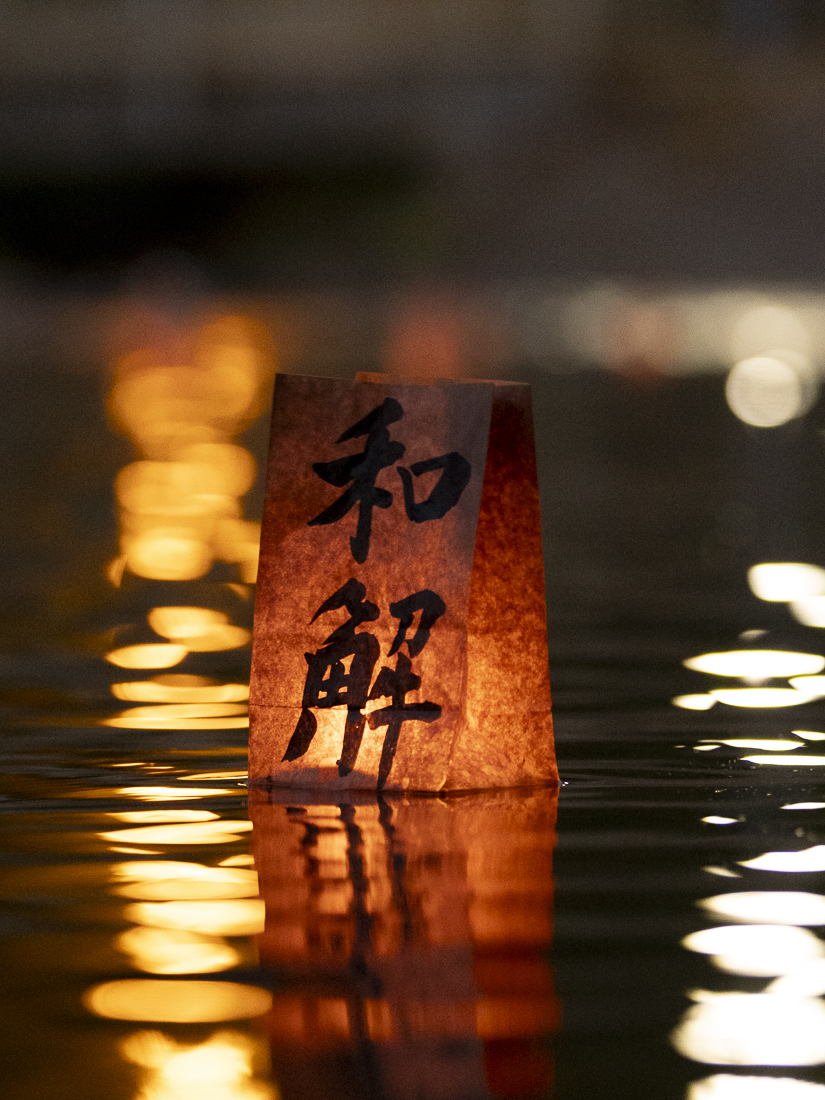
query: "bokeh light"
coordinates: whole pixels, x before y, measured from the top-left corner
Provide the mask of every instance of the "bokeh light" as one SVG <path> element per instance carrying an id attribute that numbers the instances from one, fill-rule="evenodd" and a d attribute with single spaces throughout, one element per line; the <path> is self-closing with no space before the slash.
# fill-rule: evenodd
<path id="1" fill-rule="evenodd" d="M 264 901 L 254 898 L 215 900 L 190 900 L 147 902 L 137 902 L 128 906 L 125 915 L 133 923 L 162 928 L 189 931 L 221 936 L 248 936 L 260 934 L 264 928 Z"/>
<path id="2" fill-rule="evenodd" d="M 806 873 L 817 872 L 825 870 L 825 845 L 816 845 L 800 851 L 780 851 L 768 852 L 754 858 L 744 861 L 740 861 L 740 865 L 756 870 L 798 873 Z"/>
<path id="3" fill-rule="evenodd" d="M 825 945 L 812 933 L 805 929 L 793 926 L 769 924 L 757 925 L 743 924 L 711 928 L 689 934 L 680 942 L 689 950 L 713 956 L 714 965 L 727 972 L 749 976 L 764 976 L 771 977 L 785 974 L 810 961 L 825 956 Z"/>
<path id="4" fill-rule="evenodd" d="M 136 1100 L 278 1100 L 278 1089 L 272 1084 L 256 1078 L 256 1068 L 265 1069 L 267 1060 L 261 1047 L 261 1040 L 239 1032 L 222 1030 L 212 1035 L 206 1042 L 191 1046 L 178 1043 L 157 1031 L 143 1031 L 133 1034 L 119 1044 L 121 1052 L 126 1059 L 144 1069 L 146 1078 Z"/>
<path id="5" fill-rule="evenodd" d="M 825 666 L 825 657 L 819 655 L 786 651 L 752 649 L 707 653 L 683 661 L 683 665 L 689 669 L 721 676 L 763 680 L 771 678 L 796 676 L 819 673 Z"/>
<path id="6" fill-rule="evenodd" d="M 257 1017 L 268 1011 L 272 1003 L 272 995 L 259 987 L 228 982 L 138 979 L 124 979 L 94 986 L 84 994 L 83 1002 L 87 1009 L 96 1015 L 113 1019 L 178 1023 L 210 1023 Z"/>
<path id="7" fill-rule="evenodd" d="M 825 1063 L 825 1003 L 811 998 L 791 998 L 760 994 L 720 994 L 707 1001 L 693 1005 L 670 1037 L 677 1051 L 687 1057 L 700 1062 L 721 1065 L 804 1066 Z"/>
<path id="8" fill-rule="evenodd" d="M 807 1081 L 792 1078 L 767 1076 L 761 1077 L 718 1074 L 690 1084 L 686 1096 L 686 1100 L 825 1100 L 825 1086 Z"/>
<path id="9" fill-rule="evenodd" d="M 716 916 L 748 922 L 763 922 L 769 924 L 805 925 L 825 925 L 825 896 L 805 892 L 791 891 L 748 891 L 727 893 L 704 899 L 696 903 L 702 908 Z"/>
<path id="10" fill-rule="evenodd" d="M 779 350 L 770 355 L 762 355 L 741 360 L 733 366 L 726 381 L 725 394 L 729 409 L 747 425 L 762 428 L 778 427 L 808 411 L 816 395 L 815 377 L 809 362 L 804 357 Z"/>
<path id="11" fill-rule="evenodd" d="M 186 931 L 143 926 L 136 926 L 119 935 L 115 942 L 118 949 L 128 956 L 133 967 L 148 973 L 163 975 L 179 975 L 216 972 L 233 968 L 240 964 L 241 957 L 237 950 L 218 937 L 210 937 Z"/>
<path id="12" fill-rule="evenodd" d="M 816 596 L 825 595 L 825 569 L 812 564 L 796 562 L 781 562 L 777 563 L 763 563 L 752 566 L 748 571 L 748 583 L 753 593 L 762 600 L 773 602 L 788 602 Z"/>

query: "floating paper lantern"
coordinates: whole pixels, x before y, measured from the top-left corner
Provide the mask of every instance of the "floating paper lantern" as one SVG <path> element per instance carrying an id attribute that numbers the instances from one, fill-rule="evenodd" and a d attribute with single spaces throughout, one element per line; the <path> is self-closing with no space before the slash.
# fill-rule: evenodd
<path id="1" fill-rule="evenodd" d="M 364 788 L 429 791 L 533 784 L 557 781 L 552 739 L 541 535 L 529 387 L 504 383 L 410 384 L 281 376 L 276 384 L 255 625 L 251 694 L 250 779 L 297 787 Z"/>

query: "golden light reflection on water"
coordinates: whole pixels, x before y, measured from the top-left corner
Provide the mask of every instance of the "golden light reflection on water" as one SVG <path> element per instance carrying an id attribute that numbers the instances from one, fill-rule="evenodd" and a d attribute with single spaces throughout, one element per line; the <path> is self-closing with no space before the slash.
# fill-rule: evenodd
<path id="1" fill-rule="evenodd" d="M 154 927 L 204 933 L 208 935 L 231 936 L 247 936 L 259 934 L 264 928 L 264 902 L 256 898 L 232 899 L 226 900 L 191 900 L 144 902 L 137 902 L 126 907 L 125 917 L 134 923 Z"/>
<path id="2" fill-rule="evenodd" d="M 237 865 L 224 864 L 216 867 L 190 862 L 166 860 L 154 861 L 127 861 L 112 865 L 111 874 L 117 880 L 121 879 L 137 882 L 158 882 L 166 880 L 194 880 L 202 882 L 243 884 L 254 886 L 257 893 L 257 876 L 254 871 L 243 870 Z M 246 856 L 232 858 L 246 859 Z"/>
<path id="3" fill-rule="evenodd" d="M 133 441 L 140 455 L 120 471 L 114 484 L 120 519 L 120 553 L 107 569 L 110 581 L 118 587 L 127 573 L 159 582 L 194 581 L 206 576 L 217 561 L 236 571 L 216 587 L 216 607 L 203 606 L 181 602 L 179 596 L 148 611 L 143 629 L 165 641 L 142 642 L 110 650 L 105 659 L 121 668 L 148 669 L 172 668 L 192 654 L 224 652 L 249 645 L 251 630 L 232 621 L 220 605 L 228 590 L 246 600 L 256 578 L 260 524 L 244 518 L 242 499 L 255 482 L 257 471 L 253 455 L 233 440 L 262 413 L 274 367 L 264 330 L 249 318 L 231 315 L 184 321 L 154 304 L 138 302 L 120 318 L 113 334 L 118 347 L 108 408 L 113 424 Z M 248 686 L 183 675 L 114 684 L 111 693 L 125 702 L 145 703 L 101 720 L 103 725 L 125 729 L 211 730 L 246 729 Z"/>
<path id="4" fill-rule="evenodd" d="M 157 634 L 170 640 L 185 645 L 190 652 L 207 652 L 236 648 L 250 641 L 251 636 L 248 630 L 229 624 L 229 618 L 225 613 L 205 608 L 190 606 L 170 607 L 155 607 L 146 617 L 150 626 Z"/>
<path id="5" fill-rule="evenodd" d="M 279 1100 L 276 1086 L 255 1078 L 266 1066 L 266 1060 L 259 1040 L 235 1031 L 221 1030 L 202 1043 L 195 1045 L 179 1044 L 158 1031 L 141 1031 L 122 1041 L 119 1048 L 125 1058 L 148 1072 L 137 1100 Z"/>
<path id="6" fill-rule="evenodd" d="M 246 780 L 248 776 L 248 771 L 227 770 L 222 771 L 206 772 L 199 772 L 179 777 L 183 781 L 235 780 Z"/>
<path id="7" fill-rule="evenodd" d="M 218 683 L 205 677 L 180 674 L 170 674 L 140 681 L 117 683 L 111 685 L 112 694 L 117 698 L 126 701 L 153 703 L 208 703 L 239 702 L 247 700 L 249 695 L 249 685 L 244 683 Z"/>
<path id="8" fill-rule="evenodd" d="M 107 653 L 104 658 L 110 663 L 122 668 L 139 669 L 155 669 L 172 667 L 182 661 L 188 652 L 186 647 L 178 644 L 164 643 L 149 643 L 122 647 Z"/>
<path id="9" fill-rule="evenodd" d="M 72 798 L 97 799 L 115 796 L 120 796 L 142 802 L 157 802 L 180 801 L 219 796 L 236 796 L 239 792 L 238 788 L 194 787 L 172 786 L 145 786 L 88 788 L 70 793 Z"/>
<path id="10" fill-rule="evenodd" d="M 168 703 L 134 707 L 123 713 L 136 718 L 142 718 L 173 720 L 177 718 L 206 718 L 235 716 L 246 713 L 247 709 L 245 705 L 236 703 Z"/>
<path id="11" fill-rule="evenodd" d="M 696 904 L 715 915 L 737 920 L 792 925 L 825 925 L 825 896 L 805 892 L 789 891 L 750 891 L 729 893 L 703 899 Z"/>
<path id="12" fill-rule="evenodd" d="M 132 713 L 143 708 L 133 708 L 117 715 L 103 720 L 102 724 L 113 727 L 143 729 L 196 730 L 219 729 L 235 729 L 246 728 L 250 725 L 248 715 L 220 717 L 210 717 L 152 716 Z"/>
<path id="13" fill-rule="evenodd" d="M 187 878 L 133 883 L 113 888 L 112 892 L 118 895 L 135 899 L 164 901 L 193 899 L 204 900 L 258 897 L 257 876 L 253 876 L 253 881 L 246 882 L 229 879 L 225 880 L 206 880 Z"/>
<path id="14" fill-rule="evenodd" d="M 170 900 L 240 898 L 258 897 L 258 880 L 256 872 L 242 867 L 212 867 L 199 864 L 174 861 L 133 861 L 114 865 L 112 871 L 114 878 L 131 881 L 113 887 L 113 892 L 121 896 L 145 900 Z"/>
<path id="15" fill-rule="evenodd" d="M 260 414 L 273 368 L 265 334 L 252 320 L 238 316 L 224 316 L 200 325 L 178 326 L 169 318 L 156 318 L 155 325 L 143 326 L 146 343 L 118 357 L 108 408 L 115 425 L 133 440 L 143 457 L 120 472 L 116 488 L 121 517 L 121 562 L 137 575 L 159 580 L 192 580 L 205 574 L 215 558 L 238 565 L 240 580 L 248 583 L 256 578 L 259 526 L 242 519 L 240 500 L 255 480 L 255 462 L 249 452 L 231 441 Z"/>
<path id="16" fill-rule="evenodd" d="M 218 937 L 210 937 L 189 931 L 165 929 L 146 926 L 136 926 L 118 936 L 115 942 L 117 949 L 129 956 L 132 967 L 149 973 L 163 975 L 178 975 L 219 972 L 240 965 L 241 957 L 237 950 Z"/>
<path id="17" fill-rule="evenodd" d="M 114 788 L 112 793 L 132 797 L 141 801 L 173 801 L 194 799 L 206 797 L 235 795 L 239 792 L 235 789 L 204 787 L 199 788 L 191 787 L 187 788 L 179 787 L 145 786 L 143 787 L 132 787 Z M 96 792 L 98 798 L 101 792 Z"/>
<path id="18" fill-rule="evenodd" d="M 686 1100 L 825 1100 L 825 1086 L 806 1081 L 783 1077 L 763 1077 L 716 1074 L 703 1080 L 692 1083 L 687 1090 Z"/>
<path id="19" fill-rule="evenodd" d="M 272 995 L 259 987 L 230 982 L 139 979 L 124 979 L 94 986 L 84 994 L 83 1003 L 92 1014 L 114 1019 L 176 1023 L 210 1023 L 249 1018 L 262 1015 L 270 1009 L 272 1004 Z"/>
<path id="20" fill-rule="evenodd" d="M 170 825 L 156 825 L 98 833 L 101 839 L 121 844 L 194 845 L 230 843 L 238 839 L 238 834 L 251 830 L 253 824 L 249 821 L 237 820 L 218 820 Z"/>

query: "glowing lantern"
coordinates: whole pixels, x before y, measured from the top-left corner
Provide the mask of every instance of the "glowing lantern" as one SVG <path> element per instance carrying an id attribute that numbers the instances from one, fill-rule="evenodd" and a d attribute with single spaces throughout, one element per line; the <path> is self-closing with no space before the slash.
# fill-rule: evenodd
<path id="1" fill-rule="evenodd" d="M 256 613 L 251 692 L 250 778 L 283 785 L 422 790 L 475 789 L 556 781 L 549 685 L 541 535 L 529 387 L 500 383 L 391 384 L 280 375 L 276 384 Z"/>
<path id="2" fill-rule="evenodd" d="M 287 978 L 263 1024 L 270 1036 L 274 1075 L 287 1097 L 316 1095 L 313 1086 L 333 1064 L 346 1096 L 467 1096 L 527 1100 L 549 1095 L 553 1067 L 546 1040 L 558 1027 L 559 1011 L 546 954 L 552 935 L 552 861 L 557 793 L 554 789 L 485 792 L 442 798 L 377 797 L 365 791 L 339 795 L 335 804 L 318 791 L 295 806 L 295 792 L 274 789 L 269 795 L 251 790 L 252 843 L 266 914 L 265 931 L 257 937 L 261 962 Z M 369 1078 L 364 1071 L 364 1048 L 371 1051 Z"/>

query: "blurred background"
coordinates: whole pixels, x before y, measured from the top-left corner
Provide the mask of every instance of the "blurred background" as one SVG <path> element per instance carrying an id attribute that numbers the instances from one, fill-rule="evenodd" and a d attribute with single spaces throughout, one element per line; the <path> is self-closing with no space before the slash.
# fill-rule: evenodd
<path id="1" fill-rule="evenodd" d="M 825 469 L 818 389 L 825 348 L 825 66 L 825 12 L 813 0 L 235 0 L 1 0 L 0 9 L 0 416 L 3 648 L 113 644 L 102 636 L 123 620 L 129 580 L 251 583 L 273 371 L 350 376 L 359 369 L 446 376 L 513 377 L 534 383 L 551 619 L 559 631 L 660 622 L 664 630 L 713 621 L 729 631 L 753 604 L 744 571 L 759 560 L 825 562 L 819 487 Z"/>
<path id="2" fill-rule="evenodd" d="M 823 969 L 823 896 L 777 891 L 775 873 L 821 891 L 824 715 L 825 473 L 825 5 L 812 0 L 0 0 L 0 660 L 3 1003 L 9 1097 L 76 1100 L 78 1085 L 102 1100 L 204 1100 L 262 1100 L 320 1095 L 291 1078 L 285 1049 L 301 1033 L 280 994 L 306 991 L 280 971 L 278 936 L 252 944 L 265 916 L 341 956 L 363 947 L 366 886 L 409 939 L 396 975 L 436 974 L 430 947 L 477 896 L 514 959 L 501 992 L 534 994 L 533 1016 L 517 998 L 504 1029 L 444 1034 L 534 1040 L 559 1026 L 548 971 L 550 807 L 508 832 L 493 813 L 483 828 L 459 799 L 450 835 L 432 799 L 415 829 L 384 806 L 258 807 L 255 827 L 265 900 L 258 899 L 245 801 L 248 671 L 269 406 L 276 371 L 342 377 L 379 369 L 397 377 L 508 378 L 532 383 L 542 502 L 554 710 L 561 777 L 553 964 L 563 1021 L 556 1048 L 556 1100 L 649 1095 L 669 1100 L 785 1100 L 823 1095 Z M 318 1068 L 341 1091 L 340 1044 L 364 1033 L 318 1011 L 294 1060 L 302 1065 L 327 1028 Z M 492 1096 L 549 1096 L 551 1065 L 518 1055 L 514 1068 L 542 1071 L 489 1086 Z M 263 1033 L 242 1030 L 271 1003 L 280 997 L 269 1024 L 276 1082 L 264 1086 Z M 746 937 L 736 939 L 695 938 L 696 925 L 734 915 Z M 419 1093 L 442 1100 L 469 1093 L 462 1073 Z M 706 894 L 745 885 L 737 911 Z M 409 1096 L 407 1062 L 398 1061 L 398 1095 Z M 470 951 L 469 931 L 448 942 Z"/>

